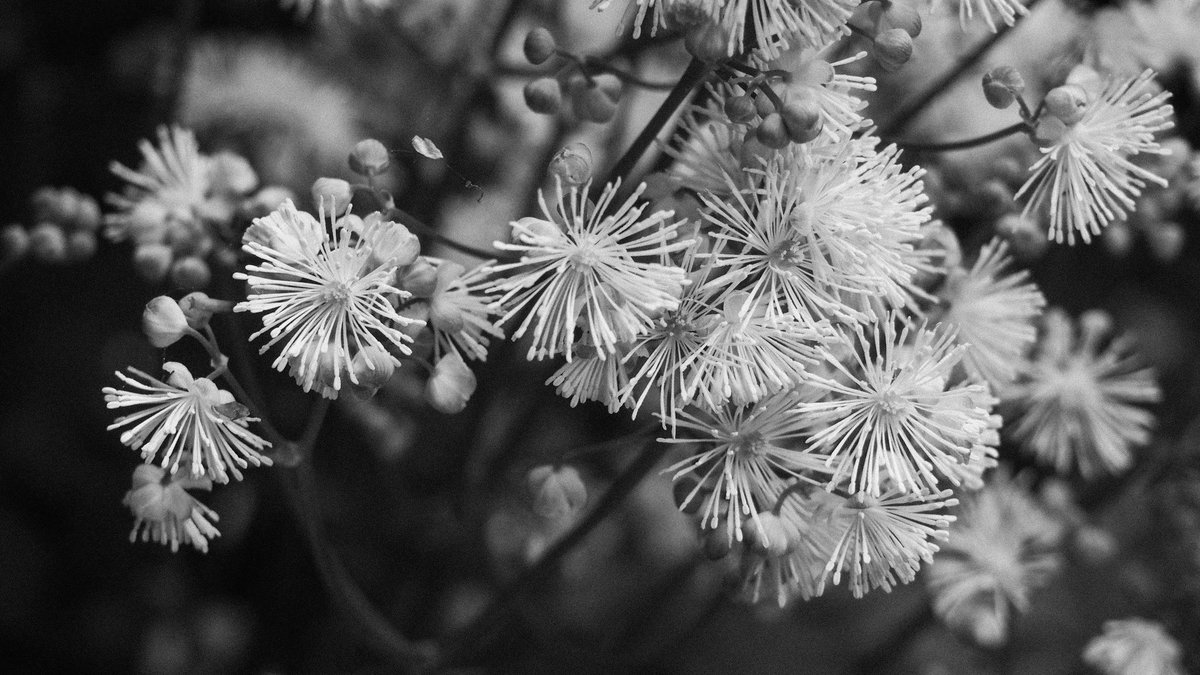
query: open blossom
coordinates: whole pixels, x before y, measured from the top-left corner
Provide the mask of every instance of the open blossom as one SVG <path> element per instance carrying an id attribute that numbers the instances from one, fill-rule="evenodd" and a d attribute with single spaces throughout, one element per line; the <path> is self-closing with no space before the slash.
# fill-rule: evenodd
<path id="1" fill-rule="evenodd" d="M 823 122 L 822 133 L 831 139 L 846 139 L 857 129 L 870 124 L 861 114 L 867 103 L 854 92 L 872 92 L 876 90 L 875 78 L 839 73 L 836 69 L 867 57 L 866 51 L 835 61 L 827 60 L 834 48 L 816 49 L 812 47 L 796 47 L 784 52 L 772 59 L 763 61 L 764 70 L 777 70 L 785 72 L 775 89 L 785 103 L 795 100 L 815 102 L 820 109 Z"/>
<path id="2" fill-rule="evenodd" d="M 110 170 L 129 185 L 122 194 L 109 194 L 108 200 L 118 210 L 105 218 L 107 234 L 114 240 L 132 239 L 137 244 L 160 243 L 166 238 L 169 227 L 179 229 L 182 233 L 200 237 L 199 215 L 210 191 L 209 159 L 201 154 L 194 135 L 191 131 L 175 127 L 159 127 L 158 132 L 158 147 L 145 139 L 138 144 L 144 164 L 136 171 L 114 161 Z"/>
<path id="3" fill-rule="evenodd" d="M 943 0 L 939 3 L 935 0 L 935 4 L 946 4 L 951 10 L 956 4 L 961 26 L 965 29 L 971 21 L 977 17 L 987 25 L 988 29 L 994 33 L 998 31 L 997 20 L 1001 21 L 1006 25 L 1011 26 L 1015 24 L 1017 17 L 1028 15 L 1028 10 L 1020 0 Z"/>
<path id="4" fill-rule="evenodd" d="M 815 423 L 808 441 L 813 452 L 822 454 L 833 475 L 830 488 L 847 480 L 849 492 L 879 496 L 889 484 L 902 491 L 936 490 L 942 477 L 956 484 L 962 479 L 955 465 L 970 461 L 977 446 L 984 444 L 991 419 L 990 408 L 994 403 L 983 385 L 964 383 L 948 386 L 951 373 L 966 348 L 954 345 L 954 331 L 909 326 L 896 330 L 897 314 L 893 313 L 870 328 L 855 327 L 856 338 L 844 338 L 851 357 L 844 362 L 830 351 L 825 358 L 836 371 L 833 378 L 814 378 L 810 385 L 828 392 L 828 399 L 802 404 Z"/>
<path id="5" fill-rule="evenodd" d="M 249 423 L 257 420 L 239 414 L 239 406 L 230 392 L 220 389 L 208 378 L 193 378 L 186 367 L 176 362 L 166 362 L 162 368 L 169 374 L 165 383 L 135 368 L 129 368 L 130 375 L 118 372 L 116 376 L 133 389 L 128 391 L 106 386 L 103 391 L 108 409 L 136 407 L 141 409 L 118 418 L 108 429 L 123 429 L 120 438 L 122 443 L 140 452 L 145 462 L 154 462 L 158 456 L 158 464 L 174 475 L 182 466 L 185 474 L 197 479 L 205 478 L 222 483 L 228 482 L 230 473 L 239 480 L 243 477 L 240 470 L 250 465 L 271 465 L 271 460 L 259 452 L 271 444 L 248 429 Z"/>
<path id="6" fill-rule="evenodd" d="M 944 287 L 938 294 L 945 306 L 944 321 L 956 329 L 958 342 L 967 346 L 962 362 L 971 376 L 990 385 L 997 391 L 1012 381 L 1028 364 L 1028 352 L 1037 336 L 1035 323 L 1046 303 L 1043 296 L 1025 270 L 1002 276 L 1004 269 L 1011 261 L 1007 253 L 1008 246 L 1003 240 L 995 239 L 983 247 L 977 260 L 970 270 L 955 270 L 950 273 Z"/>
<path id="7" fill-rule="evenodd" d="M 1015 196 L 1029 195 L 1024 215 L 1048 206 L 1050 223 L 1049 236 L 1060 243 L 1074 244 L 1077 235 L 1086 243 L 1112 221 L 1126 216 L 1135 208 L 1135 199 L 1148 182 L 1166 186 L 1166 181 L 1150 171 L 1133 163 L 1129 157 L 1142 153 L 1163 154 L 1167 152 L 1155 139 L 1155 134 L 1173 127 L 1173 109 L 1167 102 L 1170 92 L 1155 92 L 1152 71 L 1146 70 L 1136 78 L 1111 81 L 1098 92 L 1088 92 L 1090 98 L 1081 119 L 1061 130 L 1030 169 L 1031 175 Z M 1043 118 L 1042 124 L 1054 124 L 1058 118 Z"/>
<path id="8" fill-rule="evenodd" d="M 617 343 L 631 340 L 648 331 L 659 314 L 677 307 L 686 272 L 670 263 L 668 256 L 691 246 L 693 242 L 676 240 L 680 222 L 670 223 L 671 211 L 659 211 L 643 218 L 644 205 L 635 205 L 646 185 L 641 185 L 620 207 L 611 208 L 620 183 L 607 185 L 594 206 L 587 199 L 587 185 L 565 191 L 559 182 L 553 210 L 540 194 L 540 202 L 545 218 L 527 217 L 512 223 L 514 243 L 496 242 L 496 247 L 521 253 L 521 261 L 490 268 L 494 276 L 508 275 L 496 281 L 490 289 L 500 296 L 495 305 L 504 312 L 497 325 L 509 322 L 524 312 L 525 316 L 512 337 L 517 340 L 532 328 L 532 344 L 527 358 L 540 360 L 562 354 L 572 360 L 571 346 L 576 340 L 576 329 L 586 327 L 601 359 L 615 354 Z"/>
<path id="9" fill-rule="evenodd" d="M 1043 318 L 1043 334 L 1029 371 L 1004 394 L 1021 409 L 1021 414 L 1009 430 L 1025 449 L 1043 463 L 1053 466 L 1059 473 L 1068 473 L 1075 465 L 1085 478 L 1125 471 L 1132 463 L 1132 447 L 1148 443 L 1154 417 L 1144 406 L 1159 401 L 1161 394 L 1150 369 L 1136 367 L 1129 340 L 1119 336 L 1104 344 L 1112 328 L 1111 318 L 1097 310 L 1080 316 L 1078 333 L 1073 323 L 1061 310 L 1052 309 Z"/>
<path id="10" fill-rule="evenodd" d="M 1161 623 L 1140 618 L 1134 617 L 1124 619 L 1105 621 L 1102 633 L 1091 640 L 1082 652 L 1083 661 L 1105 675 L 1183 675 L 1185 671 L 1183 663 L 1183 648 L 1165 629 Z"/>
<path id="11" fill-rule="evenodd" d="M 560 396 L 569 399 L 572 408 L 585 401 L 596 401 L 604 404 L 610 413 L 615 413 L 623 404 L 622 392 L 628 385 L 628 376 L 624 362 L 628 352 L 618 343 L 616 354 L 603 358 L 592 344 L 587 334 L 573 346 L 573 358 L 565 363 L 546 381 L 546 385 L 553 385 Z"/>
<path id="12" fill-rule="evenodd" d="M 181 542 L 188 544 L 203 553 L 207 553 L 209 540 L 220 535 L 214 523 L 220 519 L 215 512 L 193 497 L 187 490 L 211 490 L 211 479 L 180 477 L 154 465 L 142 464 L 134 470 L 131 490 L 126 493 L 123 502 L 132 512 L 136 520 L 130 535 L 130 541 L 134 542 L 140 537 L 144 541 L 153 541 L 171 547 L 172 552 L 177 552 Z"/>
<path id="13" fill-rule="evenodd" d="M 380 220 L 370 221 L 363 232 L 354 232 L 348 218 L 335 222 L 330 233 L 323 223 L 326 214 L 322 205 L 319 219 L 297 210 L 289 199 L 279 209 L 264 218 L 256 219 L 244 237 L 242 250 L 261 259 L 264 263 L 248 265 L 245 272 L 235 273 L 234 278 L 246 281 L 249 288 L 247 300 L 235 306 L 235 310 L 263 314 L 263 328 L 252 335 L 252 340 L 269 335 L 261 353 L 282 342 L 282 347 L 272 365 L 279 371 L 288 369 L 306 392 L 315 388 L 328 398 L 337 398 L 344 377 L 357 384 L 352 362 L 357 352 L 367 347 L 379 350 L 397 367 L 400 363 L 390 348 L 408 355 L 411 338 L 399 328 L 420 322 L 398 315 L 390 299 L 407 297 L 407 293 L 391 286 L 397 262 L 392 256 L 381 260 L 371 242 L 384 239 L 377 229 L 401 226 Z"/>
<path id="14" fill-rule="evenodd" d="M 436 349 L 439 354 L 449 350 L 459 351 L 466 358 L 485 361 L 491 338 L 503 339 L 503 332 L 489 319 L 497 311 L 492 303 L 493 297 L 488 290 L 488 277 L 493 263 L 486 263 L 467 272 L 463 266 L 451 261 L 440 261 L 437 267 L 435 288 L 430 298 L 429 323 L 434 332 Z"/>
<path id="15" fill-rule="evenodd" d="M 379 11 L 390 7 L 394 0 L 281 0 L 281 6 L 285 9 L 291 9 L 300 17 L 306 17 L 316 10 L 327 14 L 335 8 L 341 8 L 348 16 L 355 17 L 364 10 Z"/>

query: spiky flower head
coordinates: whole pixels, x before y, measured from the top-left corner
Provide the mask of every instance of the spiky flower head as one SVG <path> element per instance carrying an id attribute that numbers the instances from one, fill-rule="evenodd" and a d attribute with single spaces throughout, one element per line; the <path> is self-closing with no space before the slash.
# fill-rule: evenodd
<path id="1" fill-rule="evenodd" d="M 1022 482 L 1011 480 L 1006 473 L 998 473 L 982 490 L 967 495 L 956 513 L 958 519 L 951 528 L 948 539 L 930 566 L 927 578 L 935 613 L 952 628 L 965 632 L 985 648 L 1005 644 L 1013 610 L 1024 613 L 1030 607 L 1032 591 L 1045 585 L 1061 566 L 1061 558 L 1058 547 L 1062 534 L 1062 527 L 1036 503 Z"/>
<path id="2" fill-rule="evenodd" d="M 1120 335 L 1105 343 L 1112 330 L 1112 320 L 1106 313 L 1093 310 L 1080 316 L 1077 327 L 1063 311 L 1056 308 L 1048 311 L 1043 320 L 1043 333 L 1030 369 L 1004 395 L 1015 403 L 1021 412 L 1015 423 L 1007 428 L 1029 453 L 1061 473 L 1068 473 L 1076 466 L 1083 477 L 1090 478 L 1102 473 L 1114 474 L 1126 470 L 1132 463 L 1132 448 L 1148 443 L 1154 416 L 1143 406 L 1160 401 L 1161 394 L 1150 368 L 1137 368 L 1130 339 Z"/>
<path id="3" fill-rule="evenodd" d="M 208 378 L 194 378 L 184 365 L 168 361 L 162 368 L 168 375 L 165 383 L 131 366 L 128 375 L 117 371 L 116 376 L 133 390 L 104 387 L 106 407 L 110 409 L 136 407 L 141 409 L 118 418 L 107 429 L 123 429 L 120 437 L 121 443 L 141 452 L 144 462 L 155 461 L 173 475 L 181 471 L 185 477 L 227 483 L 230 476 L 242 480 L 241 470 L 250 465 L 271 465 L 271 459 L 259 453 L 271 444 L 249 430 L 249 423 L 259 420 L 247 416 L 230 392 L 220 389 Z"/>
<path id="4" fill-rule="evenodd" d="M 1049 236 L 1060 243 L 1074 244 L 1077 234 L 1086 244 L 1112 221 L 1125 218 L 1135 208 L 1135 199 L 1148 182 L 1166 186 L 1166 180 L 1131 161 L 1131 157 L 1140 153 L 1163 154 L 1169 152 L 1155 140 L 1155 135 L 1172 127 L 1173 108 L 1167 102 L 1171 93 L 1156 90 L 1153 71 L 1147 70 L 1133 79 L 1109 81 L 1102 89 L 1087 92 L 1088 100 L 1080 119 L 1066 126 L 1053 116 L 1044 116 L 1039 124 L 1056 129 L 1056 135 L 1042 151 L 1042 155 L 1030 169 L 1031 175 L 1017 193 L 1017 198 L 1029 195 L 1023 215 L 1045 208 L 1049 210 Z"/>
<path id="5" fill-rule="evenodd" d="M 305 18 L 315 11 L 319 11 L 323 18 L 327 18 L 334 9 L 340 9 L 349 17 L 356 18 L 365 10 L 378 12 L 391 6 L 394 0 L 281 0 L 281 7 L 295 12 L 298 17 Z"/>
<path id="6" fill-rule="evenodd" d="M 967 28 L 970 23 L 977 18 L 986 24 L 989 30 L 994 33 L 999 30 L 997 19 L 1009 27 L 1014 25 L 1018 17 L 1028 15 L 1028 10 L 1020 0 L 935 0 L 935 5 L 943 5 L 952 11 L 957 7 L 960 23 L 963 29 Z"/>
<path id="7" fill-rule="evenodd" d="M 526 313 L 512 338 L 520 338 L 532 327 L 532 342 L 528 359 L 552 358 L 562 353 L 570 360 L 577 329 L 586 327 L 601 359 L 615 354 L 617 343 L 630 341 L 649 330 L 658 314 L 675 308 L 685 280 L 685 270 L 670 264 L 669 255 L 692 246 L 691 240 L 679 241 L 676 234 L 682 222 L 671 222 L 672 211 L 659 211 L 644 217 L 645 205 L 636 204 L 646 184 L 642 184 L 620 207 L 611 206 L 620 183 L 608 184 L 594 205 L 587 199 L 588 184 L 566 190 L 558 180 L 553 210 L 542 193 L 538 197 L 545 218 L 527 217 L 511 223 L 515 242 L 496 242 L 497 248 L 520 253 L 521 261 L 491 267 L 492 275 L 503 276 L 489 289 L 500 296 L 495 306 L 504 313 L 497 326 Z"/>
<path id="8" fill-rule="evenodd" d="M 197 247 L 202 247 L 207 240 L 200 219 L 210 190 L 209 159 L 200 153 L 194 134 L 189 130 L 163 126 L 158 129 L 158 147 L 146 139 L 139 142 L 143 163 L 137 171 L 114 161 L 109 169 L 127 183 L 125 192 L 110 194 L 107 199 L 117 212 L 105 216 L 106 234 L 115 241 L 131 239 L 138 244 L 159 244 L 167 240 L 169 233 L 173 244 L 194 239 Z"/>
<path id="9" fill-rule="evenodd" d="M 204 554 L 208 551 L 208 541 L 220 535 L 214 524 L 219 518 L 216 513 L 191 495 L 186 490 L 212 490 L 211 479 L 182 477 L 151 464 L 142 464 L 134 469 L 131 489 L 124 495 L 123 504 L 129 507 L 136 520 L 130 534 L 130 541 L 153 541 L 171 547 L 172 552 L 177 552 L 181 542 L 189 544 Z"/>
<path id="10" fill-rule="evenodd" d="M 1082 655 L 1084 662 L 1106 675 L 1182 675 L 1186 672 L 1183 665 L 1183 648 L 1165 629 L 1161 623 L 1131 616 L 1131 618 L 1106 621 L 1103 627 L 1103 633 L 1092 639 L 1085 648 Z"/>
<path id="11" fill-rule="evenodd" d="M 952 371 L 966 347 L 954 345 L 955 333 L 942 327 L 911 326 L 895 312 L 868 328 L 857 325 L 852 336 L 843 336 L 844 351 L 851 355 L 844 363 L 833 350 L 826 351 L 826 359 L 835 371 L 835 377 L 813 377 L 811 385 L 828 393 L 827 399 L 801 404 L 811 418 L 814 430 L 807 439 L 813 452 L 823 455 L 833 477 L 831 489 L 846 480 L 850 494 L 881 495 L 889 484 L 901 492 L 936 491 L 941 478 L 957 485 L 962 476 L 954 466 L 971 461 L 975 447 L 985 443 L 993 400 L 982 385 L 969 383 L 949 384 Z"/>
<path id="12" fill-rule="evenodd" d="M 252 341 L 266 334 L 269 338 L 260 350 L 262 354 L 278 343 L 283 343 L 272 365 L 278 370 L 288 369 L 306 392 L 316 388 L 324 397 L 337 398 L 345 377 L 357 384 L 352 360 L 361 349 L 372 347 L 398 367 L 401 363 L 391 350 L 409 354 L 411 338 L 399 328 L 421 322 L 398 315 L 391 301 L 408 297 L 408 293 L 391 286 L 396 266 L 389 230 L 403 226 L 376 218 L 360 228 L 354 227 L 363 221 L 346 218 L 325 224 L 326 212 L 323 204 L 317 218 L 297 210 L 289 199 L 272 214 L 255 220 L 244 236 L 242 250 L 262 260 L 233 276 L 248 283 L 248 298 L 233 309 L 262 314 L 263 328 L 251 336 Z"/>
<path id="13" fill-rule="evenodd" d="M 1045 299 L 1025 270 L 1003 276 L 1004 269 L 1011 263 L 1007 243 L 1000 239 L 994 239 L 984 246 L 971 270 L 952 270 L 938 295 L 945 308 L 942 319 L 956 330 L 959 343 L 967 346 L 962 362 L 972 378 L 989 384 L 998 392 L 1028 366 L 1028 351 L 1036 339 L 1036 321 L 1045 306 Z"/>
<path id="14" fill-rule="evenodd" d="M 779 71 L 785 73 L 775 89 L 784 103 L 792 101 L 813 101 L 819 107 L 823 121 L 822 132 L 831 140 L 844 140 L 857 130 L 871 123 L 861 115 L 867 104 L 857 93 L 876 91 L 875 78 L 842 73 L 836 70 L 867 57 L 867 52 L 860 52 L 840 60 L 830 61 L 834 46 L 820 49 L 807 46 L 792 48 L 771 59 L 761 61 L 764 70 Z"/>
<path id="15" fill-rule="evenodd" d="M 485 361 L 491 338 L 503 339 L 503 333 L 490 319 L 496 312 L 493 302 L 494 298 L 488 290 L 491 268 L 494 262 L 487 262 L 468 271 L 461 265 L 452 261 L 442 260 L 437 266 L 435 287 L 429 301 L 429 323 L 434 332 L 437 354 L 450 350 L 458 351 L 467 358 Z"/>

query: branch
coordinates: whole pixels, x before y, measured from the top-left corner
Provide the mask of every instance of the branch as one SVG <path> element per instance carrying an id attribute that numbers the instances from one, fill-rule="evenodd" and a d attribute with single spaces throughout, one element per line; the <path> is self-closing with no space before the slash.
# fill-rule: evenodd
<path id="1" fill-rule="evenodd" d="M 987 144 L 1030 129 L 1029 124 L 1023 121 L 978 137 L 956 141 L 937 143 L 917 143 L 894 139 L 884 139 L 889 142 L 894 143 L 907 150 L 921 152 L 942 152 L 973 148 Z"/>

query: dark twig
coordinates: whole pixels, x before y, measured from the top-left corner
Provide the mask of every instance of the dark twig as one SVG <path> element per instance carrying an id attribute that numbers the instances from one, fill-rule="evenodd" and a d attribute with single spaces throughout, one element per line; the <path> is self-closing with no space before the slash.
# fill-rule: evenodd
<path id="1" fill-rule="evenodd" d="M 894 139 L 884 139 L 889 142 L 897 144 L 906 150 L 920 152 L 942 152 L 967 149 L 984 145 L 1030 129 L 1028 122 L 1021 121 L 1012 125 L 978 137 L 956 141 L 937 143 L 928 143 L 910 142 Z"/>

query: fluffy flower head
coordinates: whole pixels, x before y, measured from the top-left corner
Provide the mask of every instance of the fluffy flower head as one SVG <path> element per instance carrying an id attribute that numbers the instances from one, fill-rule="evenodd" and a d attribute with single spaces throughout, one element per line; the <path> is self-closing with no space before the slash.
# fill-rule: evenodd
<path id="1" fill-rule="evenodd" d="M 202 553 L 207 553 L 209 540 L 220 535 L 213 523 L 219 519 L 216 513 L 186 492 L 193 489 L 210 490 L 213 482 L 206 478 L 181 478 L 154 465 L 142 464 L 134 470 L 131 490 L 126 493 L 123 502 L 132 512 L 136 519 L 129 540 L 134 543 L 139 537 L 144 541 L 154 541 L 171 547 L 172 552 L 177 552 L 181 542 L 191 545 Z"/>

